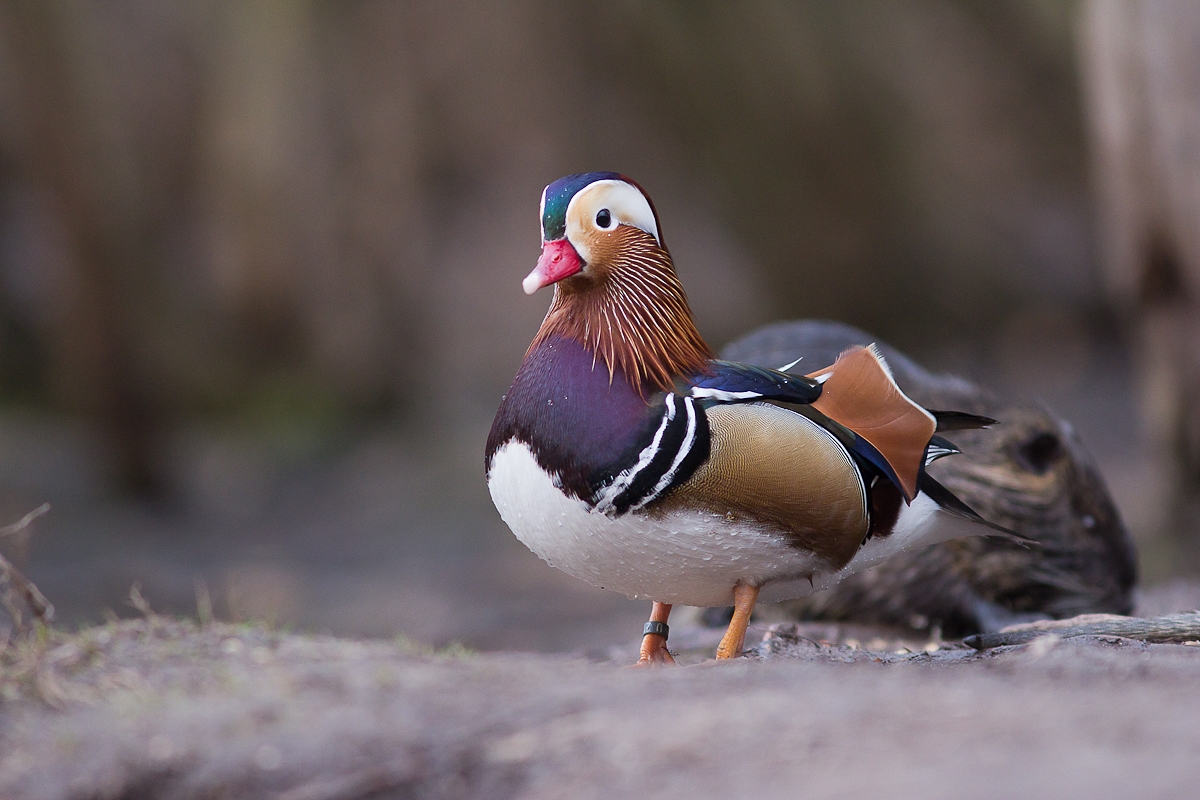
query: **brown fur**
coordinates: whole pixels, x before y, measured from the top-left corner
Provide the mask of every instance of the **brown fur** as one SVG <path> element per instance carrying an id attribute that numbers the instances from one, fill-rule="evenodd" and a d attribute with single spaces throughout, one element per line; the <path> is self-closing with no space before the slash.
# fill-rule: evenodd
<path id="1" fill-rule="evenodd" d="M 553 302 L 529 350 L 551 335 L 565 336 L 585 344 L 607 367 L 611 377 L 620 369 L 643 393 L 670 390 L 676 377 L 704 371 L 713 353 L 696 329 L 683 286 L 676 275 L 670 255 L 650 234 L 625 224 L 611 231 L 599 232 L 588 243 L 593 257 L 583 271 L 556 284 Z"/>

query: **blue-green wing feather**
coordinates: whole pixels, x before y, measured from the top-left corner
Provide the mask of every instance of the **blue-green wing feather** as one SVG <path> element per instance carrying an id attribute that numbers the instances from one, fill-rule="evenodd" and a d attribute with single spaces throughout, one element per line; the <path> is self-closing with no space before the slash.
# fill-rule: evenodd
<path id="1" fill-rule="evenodd" d="M 688 379 L 685 393 L 710 405 L 745 402 L 772 401 L 807 405 L 816 400 L 821 394 L 820 383 L 812 379 L 775 370 L 734 362 L 716 360 L 709 362 L 709 372 Z"/>

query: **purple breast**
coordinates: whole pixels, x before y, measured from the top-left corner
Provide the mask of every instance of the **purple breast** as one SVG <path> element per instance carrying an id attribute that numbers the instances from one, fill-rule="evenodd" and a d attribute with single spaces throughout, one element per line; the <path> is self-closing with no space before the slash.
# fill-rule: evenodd
<path id="1" fill-rule="evenodd" d="M 484 466 L 490 470 L 492 455 L 513 438 L 528 445 L 543 470 L 558 475 L 564 490 L 588 501 L 597 487 L 608 481 L 633 459 L 650 431 L 661 419 L 661 396 L 650 396 L 648 403 L 619 369 L 611 379 L 606 364 L 577 341 L 550 336 L 528 355 L 500 406 L 488 439 Z"/>

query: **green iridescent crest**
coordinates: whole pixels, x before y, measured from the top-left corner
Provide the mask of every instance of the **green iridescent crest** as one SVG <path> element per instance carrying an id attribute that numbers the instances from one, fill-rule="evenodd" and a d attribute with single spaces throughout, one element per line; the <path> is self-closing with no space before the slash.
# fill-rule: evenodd
<path id="1" fill-rule="evenodd" d="M 544 191 L 541 220 L 543 241 L 553 241 L 565 237 L 566 219 L 566 211 L 571 199 L 583 188 L 597 181 L 604 180 L 628 180 L 621 175 L 613 172 L 592 172 L 566 176 L 551 183 Z"/>

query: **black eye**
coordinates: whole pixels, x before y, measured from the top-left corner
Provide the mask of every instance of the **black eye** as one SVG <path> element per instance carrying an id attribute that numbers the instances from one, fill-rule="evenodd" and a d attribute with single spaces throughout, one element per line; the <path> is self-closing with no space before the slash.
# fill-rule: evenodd
<path id="1" fill-rule="evenodd" d="M 598 227 L 606 229 L 610 227 L 612 221 L 610 211 L 607 209 L 601 209 L 596 216 L 596 223 Z"/>
<path id="2" fill-rule="evenodd" d="M 1058 437 L 1050 433 L 1039 433 L 1022 443 L 1017 450 L 1017 460 L 1026 469 L 1037 474 L 1045 474 L 1064 454 L 1063 446 Z"/>

